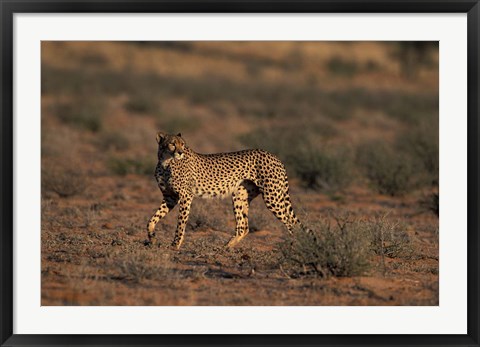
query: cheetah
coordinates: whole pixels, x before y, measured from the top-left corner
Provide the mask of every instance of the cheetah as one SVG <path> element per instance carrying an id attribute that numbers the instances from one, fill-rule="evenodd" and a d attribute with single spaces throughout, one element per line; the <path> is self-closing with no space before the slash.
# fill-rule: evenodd
<path id="1" fill-rule="evenodd" d="M 232 196 L 234 213 L 236 222 L 235 234 L 226 246 L 233 247 L 249 233 L 248 219 L 249 205 L 254 198 L 261 194 L 268 209 L 286 226 L 287 230 L 291 233 L 296 226 L 303 227 L 294 213 L 290 199 L 286 169 L 280 160 L 274 155 L 264 150 L 252 149 L 226 153 L 206 154 L 199 154 L 189 148 L 180 133 L 175 135 L 158 132 L 156 138 L 158 145 L 158 163 L 156 167 L 154 176 L 163 195 L 163 201 L 148 222 L 146 244 L 151 246 L 155 241 L 155 226 L 162 218 L 178 204 L 179 210 L 176 234 L 171 246 L 175 249 L 179 249 L 183 241 L 191 204 L 194 197 L 209 198 Z"/>

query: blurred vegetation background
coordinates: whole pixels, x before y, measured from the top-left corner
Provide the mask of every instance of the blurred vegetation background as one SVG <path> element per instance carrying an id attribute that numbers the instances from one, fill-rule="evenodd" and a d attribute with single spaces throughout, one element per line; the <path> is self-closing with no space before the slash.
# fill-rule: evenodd
<path id="1" fill-rule="evenodd" d="M 333 195 L 359 186 L 376 193 L 400 196 L 419 190 L 438 191 L 439 158 L 438 119 L 438 42 L 44 42 L 42 47 L 42 191 L 67 196 L 81 193 L 95 178 L 109 176 L 142 175 L 152 176 L 156 162 L 155 133 L 160 130 L 173 133 L 181 132 L 192 149 L 202 153 L 233 151 L 248 148 L 263 148 L 276 154 L 284 161 L 294 187 Z"/>

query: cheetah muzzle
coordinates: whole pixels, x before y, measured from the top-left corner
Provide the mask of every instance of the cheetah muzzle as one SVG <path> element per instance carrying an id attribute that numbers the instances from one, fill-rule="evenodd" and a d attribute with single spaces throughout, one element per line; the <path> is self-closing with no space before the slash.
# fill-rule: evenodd
<path id="1" fill-rule="evenodd" d="M 233 247 L 249 233 L 248 218 L 249 205 L 254 198 L 261 194 L 268 209 L 286 226 L 287 230 L 291 233 L 296 225 L 302 225 L 293 210 L 289 195 L 289 187 L 285 168 L 281 161 L 274 155 L 264 150 L 254 149 L 228 153 L 206 154 L 199 154 L 190 149 L 180 134 L 172 135 L 159 132 L 156 137 L 158 145 L 158 163 L 155 170 L 155 177 L 163 196 L 163 200 L 158 209 L 150 219 L 147 226 L 147 244 L 153 244 L 155 240 L 155 226 L 163 217 L 177 205 L 179 205 L 178 221 L 175 237 L 172 246 L 178 250 L 183 241 L 191 204 L 194 197 L 209 198 L 232 196 L 236 223 L 235 236 L 228 242 L 227 247 Z"/>

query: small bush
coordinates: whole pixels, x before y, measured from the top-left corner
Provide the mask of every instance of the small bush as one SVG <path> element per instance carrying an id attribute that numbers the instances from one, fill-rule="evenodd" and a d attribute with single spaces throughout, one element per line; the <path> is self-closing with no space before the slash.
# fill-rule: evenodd
<path id="1" fill-rule="evenodd" d="M 324 219 L 311 225 L 313 230 L 295 230 L 291 239 L 287 239 L 280 247 L 283 258 L 283 264 L 290 265 L 295 275 L 338 276 L 336 277 L 363 275 L 371 266 L 374 255 L 381 255 L 384 272 L 386 268 L 385 257 L 394 258 L 403 258 L 410 257 L 414 251 L 410 237 L 402 224 L 387 219 L 387 213 L 369 220 L 361 220 L 352 218 L 347 214 L 333 216 L 329 219 Z M 335 222 L 331 222 L 332 218 Z"/>
<path id="2" fill-rule="evenodd" d="M 85 189 L 87 185 L 87 181 L 84 174 L 76 169 L 51 168 L 47 169 L 43 169 L 41 179 L 42 185 L 42 189 L 57 193 L 61 197 L 70 197 L 82 193 Z"/>
<path id="3" fill-rule="evenodd" d="M 432 212 L 436 215 L 439 216 L 439 194 L 438 192 L 434 192 L 420 200 L 420 205 L 427 210 Z"/>
<path id="4" fill-rule="evenodd" d="M 377 61 L 371 60 L 370 59 L 364 64 L 363 69 L 364 71 L 369 72 L 376 72 L 381 70 L 382 68 L 380 64 Z"/>
<path id="5" fill-rule="evenodd" d="M 149 159 L 144 158 L 142 159 L 127 158 L 121 157 L 111 157 L 108 162 L 108 166 L 112 173 L 122 176 L 129 174 L 134 174 L 153 175 L 155 168 L 155 162 Z"/>
<path id="6" fill-rule="evenodd" d="M 370 265 L 369 261 L 370 255 L 370 240 L 368 236 L 368 231 L 363 223 L 356 221 L 342 220 L 338 219 L 335 225 L 326 220 L 321 221 L 313 225 L 313 230 L 310 232 L 303 230 L 296 230 L 293 235 L 293 238 L 286 241 L 281 247 L 282 254 L 286 263 L 293 266 L 297 273 L 310 274 L 317 275 L 322 277 L 331 275 L 340 277 L 360 275 L 367 271 Z"/>
<path id="7" fill-rule="evenodd" d="M 417 125 L 423 122 L 434 119 L 438 122 L 438 105 L 439 101 L 438 94 L 413 95 L 409 94 L 400 94 L 396 97 L 391 95 L 385 96 L 384 107 L 383 111 L 384 111 L 386 115 L 410 125 Z"/>
<path id="8" fill-rule="evenodd" d="M 400 63 L 403 74 L 408 78 L 415 78 L 418 74 L 419 68 L 433 64 L 431 54 L 438 51 L 438 41 L 401 41 L 396 43 L 396 47 L 392 53 L 393 58 L 396 58 Z"/>
<path id="9" fill-rule="evenodd" d="M 398 148 L 416 159 L 420 165 L 417 169 L 421 174 L 423 170 L 425 183 L 433 186 L 438 185 L 439 173 L 439 137 L 438 118 L 437 120 L 419 125 L 412 131 L 405 133 L 398 137 L 396 145 Z"/>
<path id="10" fill-rule="evenodd" d="M 176 274 L 170 255 L 158 249 L 154 252 L 146 251 L 139 251 L 135 253 L 128 254 L 128 256 L 114 257 L 110 255 L 108 265 L 117 276 L 123 279 L 137 283 L 139 283 L 145 280 L 158 280 L 173 279 Z"/>
<path id="11" fill-rule="evenodd" d="M 128 111 L 140 114 L 152 114 L 159 111 L 159 107 L 152 93 L 145 94 L 136 94 L 132 95 L 126 103 L 125 107 Z"/>
<path id="12" fill-rule="evenodd" d="M 410 238 L 408 234 L 405 230 L 405 226 L 397 222 L 393 222 L 386 219 L 387 215 L 383 215 L 375 218 L 367 223 L 367 227 L 369 231 L 371 240 L 371 247 L 375 254 L 379 255 L 383 255 L 391 258 L 404 257 L 411 255 L 412 251 L 412 247 Z"/>
<path id="13" fill-rule="evenodd" d="M 335 75 L 347 77 L 351 77 L 358 72 L 358 68 L 357 64 L 353 61 L 349 61 L 337 56 L 334 56 L 328 61 L 327 65 L 329 72 Z"/>
<path id="14" fill-rule="evenodd" d="M 82 55 L 80 56 L 79 57 L 80 62 L 85 65 L 99 66 L 103 66 L 107 64 L 109 59 L 105 56 L 93 51 L 84 51 Z"/>
<path id="15" fill-rule="evenodd" d="M 417 169 L 416 163 L 412 158 L 384 143 L 368 143 L 357 148 L 357 162 L 362 169 L 370 182 L 372 187 L 380 193 L 395 196 L 404 194 L 412 190 L 418 184 Z"/>
<path id="16" fill-rule="evenodd" d="M 304 186 L 310 189 L 331 191 L 346 188 L 349 184 L 351 180 L 351 173 L 352 169 L 350 153 L 345 149 L 338 149 L 333 150 L 329 149 L 321 150 L 317 150 L 309 145 L 295 151 L 295 153 L 291 154 L 287 160 L 296 175 L 301 181 Z"/>
<path id="17" fill-rule="evenodd" d="M 59 120 L 68 125 L 82 128 L 94 132 L 98 132 L 102 127 L 102 113 L 105 106 L 100 101 L 87 98 L 84 100 L 77 100 L 71 103 L 57 104 L 54 110 L 55 114 Z"/>
<path id="18" fill-rule="evenodd" d="M 125 136 L 120 133 L 114 132 L 106 132 L 101 134 L 100 134 L 98 139 L 96 143 L 98 148 L 104 151 L 109 150 L 117 150 L 122 151 L 128 149 L 130 145 L 129 140 Z"/>

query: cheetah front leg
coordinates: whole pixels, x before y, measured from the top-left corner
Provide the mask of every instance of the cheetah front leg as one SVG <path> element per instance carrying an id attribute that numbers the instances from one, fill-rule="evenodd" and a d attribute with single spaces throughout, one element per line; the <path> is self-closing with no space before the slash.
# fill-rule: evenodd
<path id="1" fill-rule="evenodd" d="M 164 198 L 160 206 L 154 214 L 150 219 L 147 225 L 147 235 L 148 239 L 146 242 L 147 245 L 155 243 L 155 227 L 158 222 L 164 217 L 165 217 L 167 213 L 175 207 L 178 201 L 178 199 L 172 196 L 164 195 Z"/>
<path id="2" fill-rule="evenodd" d="M 179 205 L 179 210 L 177 227 L 175 237 L 172 243 L 172 247 L 179 249 L 183 241 L 184 237 L 185 229 L 188 219 L 190 211 L 190 207 L 194 196 L 188 196 L 180 198 Z"/>

